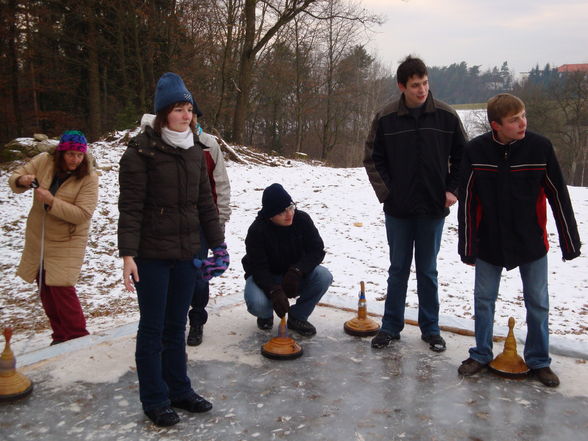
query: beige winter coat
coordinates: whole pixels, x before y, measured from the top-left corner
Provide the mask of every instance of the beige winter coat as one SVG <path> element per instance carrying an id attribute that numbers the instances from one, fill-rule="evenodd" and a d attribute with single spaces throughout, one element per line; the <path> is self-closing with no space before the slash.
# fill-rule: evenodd
<path id="1" fill-rule="evenodd" d="M 96 207 L 98 198 L 98 176 L 91 167 L 90 174 L 79 180 L 73 177 L 66 180 L 57 190 L 52 206 L 46 212 L 42 203 L 33 198 L 34 202 L 28 216 L 25 237 L 25 246 L 17 272 L 18 276 L 28 282 L 33 282 L 39 273 L 41 246 L 41 236 L 44 223 L 44 254 L 43 263 L 46 273 L 45 281 L 48 286 L 75 286 L 79 276 L 87 242 L 91 217 Z M 17 169 L 9 179 L 9 184 L 14 193 L 22 193 L 30 189 L 16 186 L 16 181 L 21 176 L 30 174 L 35 175 L 42 188 L 49 189 L 54 175 L 54 156 L 47 153 L 41 153 L 23 166 Z"/>

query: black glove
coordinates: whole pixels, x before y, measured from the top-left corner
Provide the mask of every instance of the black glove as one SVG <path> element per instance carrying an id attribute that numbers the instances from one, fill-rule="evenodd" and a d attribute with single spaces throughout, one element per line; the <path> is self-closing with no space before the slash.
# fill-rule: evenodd
<path id="1" fill-rule="evenodd" d="M 286 294 L 287 298 L 293 298 L 298 296 L 299 285 L 302 278 L 302 273 L 298 268 L 294 267 L 290 267 L 283 277 L 282 284 L 282 288 Z"/>
<path id="2" fill-rule="evenodd" d="M 280 286 L 276 286 L 276 287 L 272 289 L 269 295 L 273 305 L 273 308 L 277 315 L 281 318 L 285 316 L 289 309 L 289 303 L 285 293 Z"/>

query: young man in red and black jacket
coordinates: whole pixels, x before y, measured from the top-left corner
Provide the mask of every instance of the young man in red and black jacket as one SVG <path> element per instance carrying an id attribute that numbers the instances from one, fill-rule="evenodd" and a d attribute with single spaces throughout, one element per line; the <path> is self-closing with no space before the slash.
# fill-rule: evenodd
<path id="1" fill-rule="evenodd" d="M 462 163 L 459 196 L 459 253 L 463 262 L 475 266 L 475 287 L 474 291 L 476 347 L 469 349 L 470 357 L 457 369 L 461 375 L 470 376 L 480 371 L 493 359 L 492 346 L 494 311 L 502 270 L 519 267 L 527 313 L 527 337 L 524 350 L 525 361 L 537 378 L 547 386 L 554 387 L 560 384 L 558 377 L 550 368 L 548 319 L 549 303 L 547 276 L 547 253 L 549 246 L 546 228 L 546 200 L 550 204 L 558 231 L 563 260 L 570 260 L 580 255 L 580 240 L 568 191 L 551 142 L 545 137 L 528 131 L 524 102 L 511 94 L 499 94 L 488 101 L 487 112 L 492 131 L 477 137 L 467 144 Z"/>

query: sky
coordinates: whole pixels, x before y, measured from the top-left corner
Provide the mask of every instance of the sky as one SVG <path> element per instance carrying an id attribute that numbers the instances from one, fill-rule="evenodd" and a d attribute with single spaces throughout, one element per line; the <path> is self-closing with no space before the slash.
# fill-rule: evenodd
<path id="1" fill-rule="evenodd" d="M 465 61 L 469 66 L 481 65 L 483 70 L 496 66 L 500 68 L 503 62 L 507 61 L 510 68 L 518 75 L 529 70 L 537 64 L 542 68 L 548 63 L 555 67 L 563 64 L 588 63 L 588 2 L 584 0 L 429 0 L 361 0 L 362 6 L 367 10 L 387 16 L 386 23 L 376 28 L 370 46 L 384 63 L 395 71 L 400 60 L 410 53 L 420 56 L 428 66 L 446 66 L 456 62 Z"/>
<path id="2" fill-rule="evenodd" d="M 260 208 L 263 189 L 274 182 L 282 183 L 301 209 L 311 215 L 325 243 L 326 253 L 324 264 L 334 274 L 334 282 L 323 299 L 327 304 L 356 309 L 360 282 L 365 281 L 368 311 L 382 315 L 389 260 L 382 208 L 373 192 L 363 168 L 331 168 L 275 157 L 266 160 L 275 166 L 254 164 L 238 149 L 246 164 L 227 161 L 227 168 L 232 190 L 231 195 L 232 216 L 226 227 L 226 239 L 232 264 L 225 273 L 211 282 L 211 306 L 243 301 L 244 276 L 241 262 L 247 230 Z M 93 220 L 86 259 L 77 288 L 91 334 L 138 320 L 136 297 L 122 289 L 122 262 L 117 253 L 116 227 L 118 218 L 118 162 L 126 146 L 121 141 L 125 133 L 121 132 L 111 141 L 93 143 L 91 147 L 100 170 L 100 198 Z M 0 173 L 0 328 L 24 322 L 29 330 L 14 334 L 15 350 L 21 353 L 47 346 L 50 340 L 47 322 L 34 285 L 25 283 L 14 274 L 22 251 L 26 218 L 31 205 L 31 192 L 18 195 L 11 193 L 7 181 L 11 171 L 1 168 Z M 569 262 L 563 262 L 551 213 L 548 209 L 548 235 L 551 248 L 548 254 L 550 277 L 551 306 L 550 323 L 552 336 L 566 340 L 588 342 L 588 290 L 587 253 Z M 457 253 L 457 231 L 456 208 L 446 219 L 438 263 L 442 323 L 447 323 L 446 319 L 457 320 L 451 325 L 473 330 L 473 268 L 462 263 Z M 496 326 L 506 328 L 510 316 L 515 317 L 517 337 L 524 332 L 525 311 L 519 274 L 517 270 L 504 272 L 496 309 Z M 582 240 L 585 244 L 588 236 L 588 189 L 569 187 Z M 407 318 L 415 317 L 418 304 L 414 264 L 408 285 Z M 468 130 L 468 112 L 460 111 L 464 124 Z"/>

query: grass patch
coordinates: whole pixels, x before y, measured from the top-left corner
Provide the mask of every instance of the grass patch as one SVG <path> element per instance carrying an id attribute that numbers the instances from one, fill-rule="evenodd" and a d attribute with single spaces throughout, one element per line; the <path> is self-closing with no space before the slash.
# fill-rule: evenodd
<path id="1" fill-rule="evenodd" d="M 484 102 L 482 103 L 478 103 L 458 104 L 453 104 L 452 107 L 457 110 L 473 110 L 486 109 L 486 105 L 488 105 Z"/>

